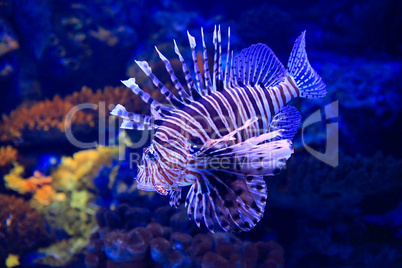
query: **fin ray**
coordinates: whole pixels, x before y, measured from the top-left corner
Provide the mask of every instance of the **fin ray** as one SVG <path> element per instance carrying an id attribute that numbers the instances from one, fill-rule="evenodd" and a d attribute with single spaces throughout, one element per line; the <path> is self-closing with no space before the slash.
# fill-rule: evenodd
<path id="1" fill-rule="evenodd" d="M 295 81 L 297 86 L 300 91 L 300 97 L 309 98 L 317 98 L 325 96 L 326 94 L 325 84 L 322 79 L 318 74 L 312 67 L 309 62 L 305 48 L 305 35 L 306 31 L 303 31 L 302 33 L 296 40 L 289 59 L 288 64 L 289 73 Z"/>
<path id="2" fill-rule="evenodd" d="M 181 192 L 181 188 L 176 188 L 178 189 L 172 189 L 169 193 L 170 198 L 169 199 L 169 203 L 171 207 L 178 208 L 179 204 L 180 206 Z"/>
<path id="3" fill-rule="evenodd" d="M 150 126 L 151 127 L 153 127 L 154 117 L 146 115 L 139 114 L 128 112 L 127 111 L 123 105 L 119 104 L 118 103 L 110 113 L 111 114 L 115 116 L 117 116 L 123 119 L 123 120 L 130 121 L 133 123 Z"/>
<path id="4" fill-rule="evenodd" d="M 187 199 L 188 213 L 190 217 L 192 213 L 197 226 L 203 221 L 208 228 L 212 233 L 213 229 L 213 222 L 216 221 L 222 229 L 228 232 L 231 231 L 238 232 L 251 230 L 258 222 L 262 217 L 265 207 L 265 203 L 257 202 L 256 198 L 266 198 L 266 186 L 264 180 L 256 180 L 255 183 L 247 183 L 243 174 L 236 174 L 216 169 L 214 170 L 195 170 L 191 173 L 198 177 L 189 192 Z M 262 194 L 256 194 L 254 188 L 258 188 L 257 192 L 262 190 Z M 257 182 L 260 186 L 255 186 Z"/>
<path id="5" fill-rule="evenodd" d="M 150 95 L 149 93 L 145 92 L 141 89 L 139 87 L 136 83 L 134 78 L 130 78 L 127 80 L 122 80 L 121 82 L 127 87 L 131 89 L 133 93 L 139 96 L 143 101 L 151 106 L 151 110 L 153 110 L 156 114 L 159 117 L 170 113 L 170 108 L 169 108 L 153 99 Z"/>
<path id="6" fill-rule="evenodd" d="M 208 63 L 208 59 L 207 50 L 204 38 L 203 28 L 201 28 L 202 43 L 203 49 L 203 58 L 204 74 L 204 78 L 206 86 L 208 91 L 207 94 L 208 94 L 214 91 L 213 85 L 212 85 L 211 81 L 211 77 Z"/>
<path id="7" fill-rule="evenodd" d="M 198 92 L 201 96 L 205 96 L 207 94 L 207 90 L 204 88 L 203 81 L 201 73 L 199 69 L 197 57 L 195 50 L 196 44 L 195 38 L 187 31 L 188 39 L 189 39 L 190 47 L 192 52 L 192 56 L 194 68 L 195 75 L 197 86 L 196 88 Z"/>
<path id="8" fill-rule="evenodd" d="M 177 54 L 182 65 L 182 70 L 185 76 L 185 78 L 188 90 L 190 90 L 187 92 L 191 97 L 193 101 L 196 96 L 193 95 L 194 83 L 194 82 L 191 76 L 191 73 L 185 62 L 184 58 L 182 56 L 175 40 L 173 40 L 174 44 L 174 49 L 176 54 Z"/>
<path id="9" fill-rule="evenodd" d="M 164 55 L 160 52 L 156 46 L 155 45 L 155 50 L 156 50 L 161 60 L 164 62 L 165 66 L 166 69 L 170 76 L 172 82 L 177 91 L 180 96 L 181 100 L 185 102 L 186 103 L 191 103 L 191 98 L 187 93 L 174 73 L 173 69 L 170 63 Z"/>
<path id="10" fill-rule="evenodd" d="M 283 81 L 286 76 L 286 71 L 282 64 L 270 48 L 264 44 L 259 43 L 253 45 L 248 48 L 242 50 L 240 54 L 235 57 L 234 62 L 234 79 L 236 84 L 250 85 L 261 84 L 261 83 L 266 87 L 271 87 L 276 85 Z M 257 76 L 256 73 L 260 70 Z"/>
<path id="11" fill-rule="evenodd" d="M 230 69 L 231 67 L 229 66 L 230 52 L 230 27 L 228 27 L 228 42 L 227 47 L 226 64 L 225 68 L 224 83 L 224 88 L 227 88 L 230 80 Z"/>
<path id="12" fill-rule="evenodd" d="M 185 105 L 182 100 L 178 99 L 170 90 L 166 88 L 166 86 L 162 83 L 160 81 L 152 72 L 151 68 L 146 61 L 135 61 L 137 64 L 143 71 L 152 81 L 153 83 L 160 91 L 165 97 L 171 105 L 177 108 L 179 108 Z"/>

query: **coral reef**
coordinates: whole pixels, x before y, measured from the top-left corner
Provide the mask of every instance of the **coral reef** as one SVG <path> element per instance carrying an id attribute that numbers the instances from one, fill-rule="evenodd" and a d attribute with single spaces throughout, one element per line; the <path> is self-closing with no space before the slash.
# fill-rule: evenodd
<path id="1" fill-rule="evenodd" d="M 277 243 L 273 241 L 263 241 L 251 242 L 243 241 L 234 235 L 227 233 L 208 234 L 198 233 L 193 229 L 189 230 L 186 225 L 195 223 L 189 222 L 183 207 L 177 212 L 168 207 L 159 207 L 152 217 L 145 220 L 139 217 L 145 209 L 120 205 L 114 211 L 102 209 L 97 212 L 96 217 L 99 228 L 91 237 L 88 253 L 85 260 L 87 267 L 132 267 L 136 265 L 144 267 L 218 267 L 222 265 L 229 266 L 233 264 L 240 267 L 282 267 L 284 263 L 283 248 Z M 166 219 L 158 217 L 162 210 L 172 210 L 170 220 L 170 226 L 162 225 L 167 223 Z M 177 214 L 182 214 L 187 221 L 183 227 L 178 219 Z"/>
<path id="2" fill-rule="evenodd" d="M 68 191 L 93 188 L 93 180 L 104 166 L 112 166 L 112 160 L 117 157 L 119 147 L 98 147 L 97 149 L 83 150 L 76 153 L 71 157 L 62 157 L 61 163 L 53 173 L 54 181 L 53 186 L 57 189 Z"/>
<path id="3" fill-rule="evenodd" d="M 20 265 L 19 258 L 19 256 L 18 255 L 10 254 L 7 258 L 5 262 L 6 267 L 16 267 Z"/>
<path id="4" fill-rule="evenodd" d="M 102 147 L 98 147 L 97 149 L 85 150 L 77 152 L 71 157 L 62 157 L 61 162 L 51 174 L 52 179 L 49 186 L 59 195 L 63 195 L 64 199 L 54 200 L 45 206 L 32 199 L 31 203 L 46 219 L 50 227 L 57 235 L 57 241 L 50 247 L 40 250 L 44 255 L 36 260 L 38 263 L 55 266 L 62 266 L 71 262 L 75 255 L 81 252 L 86 248 L 92 228 L 94 227 L 95 221 L 94 215 L 97 207 L 95 204 L 96 187 L 94 185 L 94 179 L 104 167 L 111 167 L 113 160 L 117 158 L 118 148 Z"/>
<path id="5" fill-rule="evenodd" d="M 118 173 L 117 159 L 118 147 L 99 147 L 95 149 L 76 152 L 72 157 L 63 157 L 58 165 L 52 169 L 50 175 L 46 176 L 37 170 L 30 178 L 23 178 L 24 167 L 16 164 L 9 174 L 3 176 L 6 187 L 22 195 L 27 199 L 31 196 L 30 203 L 33 208 L 46 219 L 49 228 L 55 236 L 55 241 L 50 247 L 39 249 L 39 255 L 34 258 L 37 263 L 54 266 L 63 266 L 71 262 L 75 255 L 85 250 L 95 221 L 94 215 L 97 208 L 95 195 L 99 194 L 95 182 L 95 178 L 99 177 L 101 173 L 106 173 L 112 177 L 116 177 Z M 17 206 L 22 202 L 18 201 Z M 44 170 L 49 169 L 44 166 Z"/>
<path id="6" fill-rule="evenodd" d="M 10 146 L 1 146 L 0 149 L 0 176 L 2 179 L 4 175 L 10 172 L 13 168 L 14 164 L 16 164 L 17 159 L 18 155 L 18 152 L 14 147 Z M 6 190 L 5 184 L 4 180 L 0 180 L 0 192 L 5 192 Z"/>
<path id="7" fill-rule="evenodd" d="M 50 236 L 47 230 L 45 221 L 43 217 L 25 201 L 23 199 L 12 196 L 0 194 L 0 266 L 4 265 L 5 260 L 10 253 L 17 255 L 30 252 L 40 247 L 47 246 L 51 241 Z"/>
<path id="8" fill-rule="evenodd" d="M 130 199 L 134 202 L 142 198 L 147 198 L 144 196 L 151 196 L 155 194 L 153 192 L 149 192 L 137 191 L 134 183 L 134 179 L 137 173 L 137 169 L 133 164 L 128 161 L 122 161 L 120 162 L 114 161 L 110 167 L 105 166 L 99 171 L 98 175 L 93 179 L 94 185 L 98 194 L 96 197 L 96 204 L 102 207 L 109 207 L 118 205 L 120 202 L 120 198 L 125 198 Z"/>
<path id="9" fill-rule="evenodd" d="M 33 195 L 33 200 L 44 206 L 48 205 L 54 201 L 62 201 L 66 198 L 64 193 L 58 193 L 53 189 L 51 185 L 53 178 L 49 176 L 42 175 L 39 171 L 35 171 L 33 175 L 29 178 L 25 179 L 21 177 L 24 171 L 23 167 L 17 164 L 16 164 L 9 174 L 5 175 L 4 179 L 6 187 L 19 193 L 24 194 L 29 193 Z"/>
<path id="10" fill-rule="evenodd" d="M 1 127 L 1 141 L 16 141 L 20 139 L 27 140 L 31 139 L 34 140 L 43 137 L 42 140 L 48 140 L 51 138 L 56 139 L 64 135 L 64 120 L 67 114 L 74 106 L 72 102 L 62 100 L 60 97 L 56 96 L 51 100 L 47 100 L 39 102 L 31 107 L 21 107 L 11 113 L 10 116 L 3 115 Z M 74 119 L 74 123 L 91 125 L 91 118 L 86 117 L 84 112 L 78 111 Z M 24 138 L 24 135 L 32 135 L 32 138 Z M 45 135 L 50 132 L 52 134 Z M 93 121 L 91 126 L 94 126 Z"/>
<path id="11" fill-rule="evenodd" d="M 121 194 L 126 192 L 133 181 L 132 169 L 120 168 L 117 161 L 118 147 L 99 147 L 95 149 L 79 151 L 71 157 L 62 157 L 59 164 L 57 160 L 52 158 L 52 168 L 48 169 L 49 160 L 46 156 L 38 166 L 45 171 L 50 172 L 49 177 L 36 170 L 30 178 L 23 178 L 24 167 L 16 164 L 9 174 L 4 176 L 6 187 L 15 191 L 27 198 L 31 195 L 30 204 L 46 219 L 49 228 L 55 236 L 54 243 L 49 247 L 40 249 L 34 259 L 36 263 L 53 266 L 63 266 L 72 262 L 77 255 L 85 250 L 88 244 L 90 234 L 95 224 L 95 219 L 94 215 L 97 208 L 98 198 L 103 198 L 101 189 L 97 181 L 103 181 L 107 178 L 106 188 L 112 193 Z M 135 215 L 137 219 L 147 219 L 142 210 Z M 128 197 L 135 201 L 142 197 L 134 197 L 139 194 L 135 192 Z M 122 188 L 123 181 L 127 181 L 127 176 L 131 176 L 126 187 Z M 102 204 L 108 206 L 112 203 L 106 204 Z"/>
<path id="12" fill-rule="evenodd" d="M 83 87 L 80 92 L 76 92 L 68 96 L 63 99 L 56 95 L 52 100 L 46 100 L 38 102 L 30 107 L 22 106 L 11 112 L 10 116 L 4 115 L 0 123 L 0 140 L 4 142 L 13 142 L 18 145 L 25 144 L 38 144 L 52 142 L 66 142 L 65 127 L 71 127 L 74 134 L 84 136 L 89 132 L 92 134 L 99 122 L 99 117 L 109 117 L 109 105 L 118 103 L 122 103 L 134 111 L 143 113 L 148 111 L 148 107 L 144 105 L 140 98 L 124 87 L 105 87 L 104 91 L 98 90 L 95 92 L 87 87 Z M 73 115 L 70 122 L 66 121 L 67 114 L 76 106 L 87 103 L 97 105 L 92 109 L 79 109 Z M 161 98 L 157 91 L 153 91 L 152 96 L 160 100 Z"/>

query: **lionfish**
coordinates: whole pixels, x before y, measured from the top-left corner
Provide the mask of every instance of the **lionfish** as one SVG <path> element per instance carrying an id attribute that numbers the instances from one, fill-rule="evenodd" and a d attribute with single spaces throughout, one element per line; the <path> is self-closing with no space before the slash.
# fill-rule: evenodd
<path id="1" fill-rule="evenodd" d="M 155 47 L 168 72 L 177 94 L 173 94 L 153 73 L 146 61 L 135 61 L 142 70 L 165 97 L 170 105 L 165 105 L 158 102 L 136 84 L 134 77 L 121 82 L 150 105 L 152 116 L 130 113 L 119 103 L 110 114 L 123 118 L 121 128 L 142 130 L 147 129 L 154 129 L 155 133 L 151 145 L 144 150 L 136 181 L 138 190 L 155 191 L 163 195 L 170 195 L 170 205 L 177 208 L 181 198 L 181 187 L 190 186 L 185 202 L 189 219 L 193 216 L 199 228 L 202 221 L 211 232 L 220 227 L 227 232 L 249 231 L 263 218 L 267 197 L 267 187 L 263 176 L 278 174 L 293 152 L 292 140 L 301 122 L 301 117 L 297 109 L 286 104 L 295 97 L 312 98 L 324 97 L 326 93 L 325 84 L 309 63 L 305 49 L 305 30 L 296 40 L 286 69 L 267 45 L 259 43 L 244 49 L 235 58 L 230 48 L 230 27 L 228 31 L 228 40 L 225 71 L 222 70 L 221 28 L 216 26 L 213 34 L 214 58 L 212 77 L 209 68 L 203 30 L 201 30 L 203 52 L 202 57 L 204 72 L 200 72 L 196 51 L 196 42 L 194 37 L 187 33 L 192 54 L 195 76 L 193 77 L 174 40 L 174 50 L 180 60 L 186 83 L 185 88 L 176 76 L 168 59 Z"/>

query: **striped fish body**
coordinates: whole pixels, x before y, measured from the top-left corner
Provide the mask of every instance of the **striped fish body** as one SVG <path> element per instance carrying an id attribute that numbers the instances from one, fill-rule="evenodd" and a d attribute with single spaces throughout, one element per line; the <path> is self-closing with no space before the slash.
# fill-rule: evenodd
<path id="1" fill-rule="evenodd" d="M 274 116 L 292 99 L 299 95 L 298 89 L 291 77 L 287 77 L 285 80 L 276 86 L 267 88 L 262 85 L 246 86 L 239 86 L 237 85 L 229 86 L 219 91 L 213 92 L 209 95 L 185 107 L 179 117 L 182 113 L 196 119 L 203 128 L 195 131 L 201 134 L 200 141 L 203 145 L 208 139 L 215 139 L 223 136 L 243 125 L 249 118 L 256 117 L 260 120 L 254 125 L 238 134 L 237 141 L 240 142 L 249 138 L 254 137 L 267 132 Z M 182 115 L 181 120 L 186 121 L 186 117 Z"/>
<path id="2" fill-rule="evenodd" d="M 267 189 L 263 176 L 278 174 L 293 152 L 292 140 L 300 124 L 301 116 L 295 108 L 286 104 L 295 97 L 316 98 L 326 95 L 325 86 L 320 76 L 314 71 L 309 62 L 305 50 L 305 31 L 296 41 L 286 70 L 269 47 L 263 44 L 257 44 L 243 50 L 234 58 L 232 53 L 230 58 L 230 46 L 228 41 L 225 73 L 222 69 L 220 27 L 214 34 L 215 50 L 213 76 L 209 72 L 204 36 L 202 31 L 204 74 L 199 71 L 195 49 L 195 39 L 188 33 L 193 56 L 195 78 L 195 82 L 175 42 L 175 50 L 181 62 L 186 81 L 187 87 L 183 87 L 175 75 L 169 61 L 157 50 L 178 92 L 179 98 L 171 93 L 152 73 L 151 69 L 146 62 L 136 62 L 139 66 L 152 80 L 171 105 L 169 107 L 155 101 L 145 92 L 140 89 L 133 78 L 122 82 L 151 106 L 152 116 L 138 115 L 127 112 L 123 106 L 117 105 L 112 114 L 123 118 L 122 128 L 135 129 L 156 128 L 154 139 L 149 147 L 144 150 L 143 159 L 144 165 L 140 165 L 137 180 L 138 189 L 154 191 L 164 195 L 170 194 L 170 205 L 177 207 L 181 197 L 181 187 L 192 185 L 185 200 L 189 218 L 193 217 L 198 227 L 203 223 L 212 232 L 218 228 L 232 232 L 249 231 L 256 225 L 263 215 L 267 198 Z M 230 29 L 228 38 L 230 42 Z"/>
<path id="3" fill-rule="evenodd" d="M 207 140 L 220 138 L 244 125 L 249 118 L 257 117 L 258 120 L 255 125 L 251 127 L 239 132 L 236 137 L 236 142 L 241 142 L 250 138 L 259 136 L 269 130 L 269 126 L 272 121 L 273 116 L 278 113 L 290 100 L 298 95 L 298 90 L 290 76 L 277 86 L 268 88 L 259 85 L 249 86 L 237 86 L 227 87 L 223 90 L 214 92 L 207 96 L 191 103 L 187 105 L 181 110 L 174 112 L 171 117 L 166 117 L 162 124 L 158 128 L 155 134 L 155 140 L 154 145 L 157 146 L 161 158 L 166 160 L 167 169 L 178 168 L 185 171 L 187 163 L 188 156 L 192 154 L 190 146 L 201 147 Z M 181 176 L 175 180 L 166 179 L 161 181 L 168 182 L 163 186 L 167 188 L 190 185 L 195 181 L 189 181 L 185 176 Z M 173 187 L 173 181 L 177 183 Z M 191 144 L 187 144 L 189 140 Z"/>

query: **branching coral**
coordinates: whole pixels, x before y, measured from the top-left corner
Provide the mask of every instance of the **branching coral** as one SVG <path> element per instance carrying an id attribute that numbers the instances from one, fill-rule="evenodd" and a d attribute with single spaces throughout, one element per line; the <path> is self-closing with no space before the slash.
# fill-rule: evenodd
<path id="1" fill-rule="evenodd" d="M 29 178 L 25 179 L 19 176 L 24 172 L 24 168 L 17 164 L 12 171 L 8 174 L 4 176 L 4 179 L 8 188 L 18 192 L 21 194 L 34 193 L 43 186 L 49 185 L 52 181 L 52 178 L 43 176 L 40 172 L 35 172 L 33 176 Z"/>
<path id="2" fill-rule="evenodd" d="M 6 256 L 10 253 L 17 254 L 21 254 L 29 252 L 41 247 L 48 245 L 50 241 L 50 237 L 46 229 L 46 222 L 27 202 L 22 199 L 10 196 L 0 194 L 0 267 Z"/>
<path id="3" fill-rule="evenodd" d="M 50 228 L 57 236 L 57 241 L 50 247 L 39 250 L 45 255 L 35 260 L 39 263 L 54 266 L 63 266 L 69 263 L 75 254 L 82 252 L 87 246 L 90 234 L 94 226 L 95 222 L 94 214 L 96 209 L 95 200 L 95 194 L 97 190 L 94 183 L 94 179 L 98 177 L 100 172 L 112 173 L 116 173 L 118 168 L 116 163 L 118 147 L 99 147 L 95 149 L 79 151 L 71 157 L 63 157 L 60 164 L 53 171 L 50 176 L 43 176 L 39 171 L 35 171 L 33 176 L 26 179 L 22 177 L 24 172 L 24 167 L 16 164 L 9 174 L 3 176 L 7 187 L 21 194 L 32 193 L 31 205 L 44 216 L 48 223 Z M 115 177 L 117 174 L 109 174 Z"/>
<path id="4" fill-rule="evenodd" d="M 121 103 L 131 110 L 143 113 L 147 113 L 149 108 L 142 102 L 140 98 L 124 87 L 107 87 L 103 90 L 98 90 L 95 92 L 89 88 L 84 86 L 80 92 L 76 92 L 68 96 L 63 99 L 56 95 L 52 100 L 47 100 L 41 101 L 29 107 L 23 105 L 11 112 L 9 116 L 3 115 L 0 125 L 0 140 L 4 142 L 12 141 L 16 143 L 20 143 L 24 142 L 38 144 L 45 141 L 65 141 L 65 126 L 71 126 L 73 132 L 86 133 L 96 130 L 99 121 L 99 117 L 104 117 L 109 115 L 109 105 L 113 105 L 117 103 Z M 89 104 L 96 104 L 95 109 L 78 109 L 73 115 L 71 123 L 65 121 L 68 114 L 73 108 L 79 104 Z M 162 99 L 157 91 L 154 91 L 150 94 L 157 99 Z M 99 105 L 104 103 L 104 107 Z"/>
<path id="5" fill-rule="evenodd" d="M 93 181 L 103 167 L 110 167 L 113 161 L 117 156 L 118 148 L 102 147 L 98 147 L 97 149 L 87 150 L 77 152 L 71 157 L 63 157 L 60 163 L 56 169 L 51 175 L 52 179 L 50 185 L 56 192 L 64 194 L 65 199 L 58 202 L 52 202 L 46 206 L 36 203 L 32 203 L 38 211 L 44 215 L 52 229 L 56 231 L 60 236 L 58 241 L 50 247 L 40 250 L 46 255 L 36 261 L 43 264 L 55 266 L 63 266 L 70 262 L 72 257 L 76 254 L 80 253 L 87 245 L 89 237 L 95 223 L 94 217 L 96 206 L 94 202 L 96 189 Z M 66 249 L 70 251 L 66 255 Z"/>
<path id="6" fill-rule="evenodd" d="M 43 134 L 47 137 L 46 133 L 52 133 L 53 139 L 62 138 L 64 127 L 64 119 L 70 109 L 75 105 L 68 101 L 64 101 L 60 97 L 56 96 L 51 101 L 49 100 L 42 101 L 30 107 L 26 107 L 22 106 L 11 112 L 10 116 L 3 115 L 2 121 L 0 127 L 0 137 L 2 141 L 9 141 L 28 140 L 38 138 Z M 76 124 L 91 124 L 91 116 L 85 116 L 84 112 L 78 111 L 73 121 Z"/>
<path id="7" fill-rule="evenodd" d="M 65 199 L 65 193 L 58 193 L 52 188 L 51 184 L 53 179 L 49 176 L 43 176 L 39 171 L 35 171 L 33 176 L 26 179 L 20 176 L 24 173 L 24 169 L 21 165 L 16 164 L 9 174 L 4 176 L 4 180 L 7 188 L 11 189 L 21 194 L 29 193 L 33 194 L 33 199 L 40 204 L 45 206 L 56 200 L 61 201 Z"/>
<path id="8" fill-rule="evenodd" d="M 118 147 L 99 147 L 96 149 L 84 150 L 76 153 L 71 157 L 63 157 L 61 163 L 53 174 L 54 180 L 53 186 L 57 189 L 65 191 L 71 191 L 79 189 L 83 189 L 94 188 L 92 179 L 96 177 L 101 169 L 105 166 L 111 166 L 112 160 L 117 157 Z"/>

